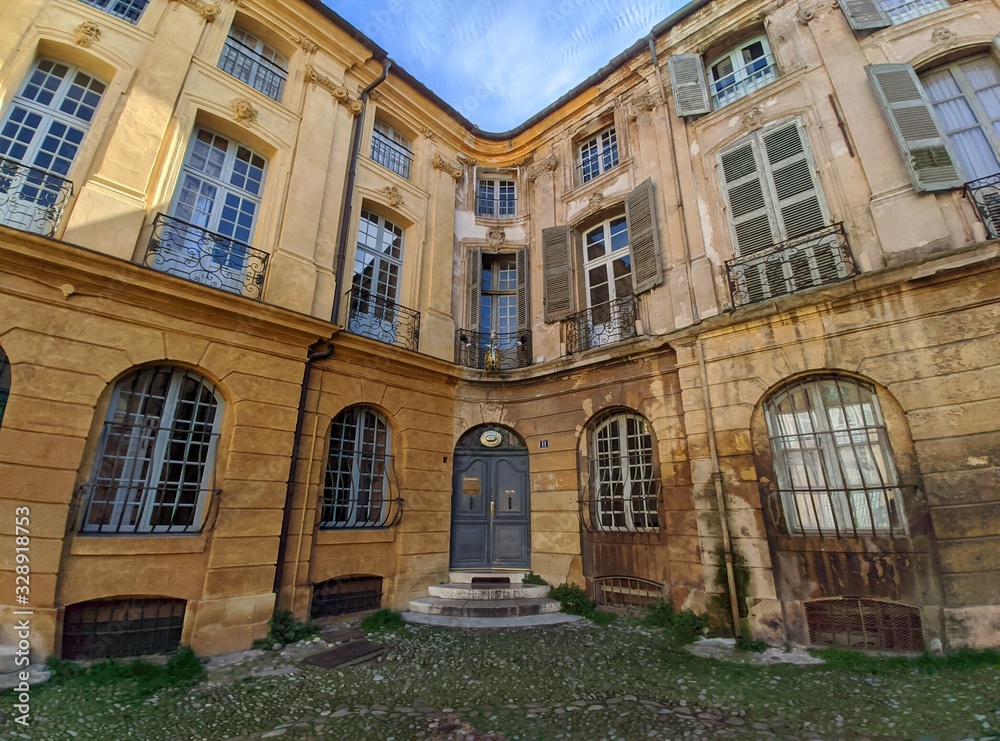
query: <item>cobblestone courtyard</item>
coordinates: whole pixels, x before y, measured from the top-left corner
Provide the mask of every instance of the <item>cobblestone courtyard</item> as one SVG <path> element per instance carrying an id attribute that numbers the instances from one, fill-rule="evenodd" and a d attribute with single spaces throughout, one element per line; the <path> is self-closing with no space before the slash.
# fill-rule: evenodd
<path id="1" fill-rule="evenodd" d="M 32 724 L 26 731 L 11 722 L 11 693 L 0 696 L 0 737 L 40 739 L 209 739 L 306 738 L 404 740 L 413 739 L 594 739 L 697 738 L 758 739 L 994 739 L 1000 727 L 1000 666 L 861 659 L 809 665 L 753 665 L 700 657 L 666 644 L 658 631 L 622 622 L 603 627 L 584 621 L 572 625 L 509 631 L 454 631 L 417 625 L 373 638 L 387 647 L 376 660 L 329 670 L 302 663 L 301 658 L 326 647 L 320 642 L 289 647 L 279 652 L 250 652 L 211 663 L 206 681 L 192 688 L 171 687 L 139 700 L 127 683 L 42 685 L 32 689 Z"/>

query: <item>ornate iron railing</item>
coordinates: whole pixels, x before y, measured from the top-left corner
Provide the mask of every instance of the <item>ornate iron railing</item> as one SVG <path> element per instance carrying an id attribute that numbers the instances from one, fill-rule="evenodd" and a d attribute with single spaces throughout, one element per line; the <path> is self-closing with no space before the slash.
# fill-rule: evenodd
<path id="1" fill-rule="evenodd" d="M 977 213 L 985 228 L 988 238 L 992 239 L 1000 238 L 1000 173 L 966 183 L 964 187 L 965 194 L 975 206 Z"/>
<path id="2" fill-rule="evenodd" d="M 815 287 L 841 281 L 856 274 L 857 270 L 842 224 L 838 223 L 805 235 L 779 243 L 765 250 L 727 261 L 726 266 L 734 306 L 741 306 Z"/>
<path id="3" fill-rule="evenodd" d="M 285 69 L 256 50 L 249 47 L 230 37 L 228 38 L 218 65 L 220 69 L 266 95 L 276 101 L 280 100 L 287 73 Z"/>
<path id="4" fill-rule="evenodd" d="M 468 330 L 458 330 L 456 334 L 456 363 L 465 367 L 496 371 L 525 367 L 531 364 L 531 334 L 529 330 L 501 333 L 484 333 Z"/>
<path id="5" fill-rule="evenodd" d="M 567 319 L 567 348 L 569 353 L 579 352 L 637 336 L 636 326 L 637 304 L 635 296 L 628 295 L 609 302 L 592 307 L 572 315 Z"/>
<path id="6" fill-rule="evenodd" d="M 766 85 L 777 78 L 777 68 L 772 54 L 767 54 L 753 60 L 717 81 L 710 83 L 712 101 L 715 109 L 721 108 L 737 100 Z"/>
<path id="7" fill-rule="evenodd" d="M 350 293 L 350 314 L 347 326 L 347 331 L 379 341 L 413 350 L 418 350 L 419 336 L 420 313 L 362 289 L 353 289 Z"/>
<path id="8" fill-rule="evenodd" d="M 902 505 L 903 491 L 915 492 L 915 486 L 879 486 L 849 487 L 836 489 L 822 488 L 797 489 L 788 491 L 777 491 L 784 513 L 789 532 L 793 535 L 818 535 L 824 537 L 856 537 L 864 535 L 881 535 L 898 536 L 907 534 Z"/>
<path id="9" fill-rule="evenodd" d="M 56 230 L 64 207 L 72 192 L 72 182 L 42 169 L 32 167 L 11 159 L 0 157 L 0 223 L 17 229 L 50 237 Z"/>
<path id="10" fill-rule="evenodd" d="M 400 521 L 403 513 L 404 499 L 398 495 L 399 487 L 395 478 L 394 456 L 357 457 L 342 471 L 327 470 L 327 482 L 321 502 L 319 529 L 363 529 L 392 527 Z"/>
<path id="11" fill-rule="evenodd" d="M 149 485 L 143 482 L 102 482 L 83 485 L 79 490 L 78 499 L 82 504 L 82 516 L 78 525 L 79 532 L 86 534 L 118 534 L 141 535 L 174 534 L 197 534 L 210 527 L 217 515 L 221 490 L 180 483 L 162 483 L 158 485 Z"/>
<path id="12" fill-rule="evenodd" d="M 245 296 L 257 300 L 261 298 L 269 255 L 244 243 L 161 213 L 154 220 L 153 231 L 143 262 L 148 267 L 182 277 L 195 282 Z"/>
<path id="13" fill-rule="evenodd" d="M 379 164 L 404 178 L 409 179 L 410 169 L 413 155 L 399 144 L 393 141 L 377 130 L 373 130 L 372 137 L 371 159 Z"/>
<path id="14" fill-rule="evenodd" d="M 85 3 L 102 10 L 107 13 L 135 25 L 138 21 L 148 3 L 148 0 L 81 0 Z"/>
<path id="15" fill-rule="evenodd" d="M 476 215 L 483 218 L 515 218 L 517 215 L 516 198 L 498 197 L 487 197 L 477 196 L 476 203 Z"/>

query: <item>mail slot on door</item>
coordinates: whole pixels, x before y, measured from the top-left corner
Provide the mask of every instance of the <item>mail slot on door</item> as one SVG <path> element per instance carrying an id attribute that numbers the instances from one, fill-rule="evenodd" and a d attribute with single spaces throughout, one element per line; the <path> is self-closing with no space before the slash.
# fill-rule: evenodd
<path id="1" fill-rule="evenodd" d="M 503 491 L 500 505 L 501 511 L 510 512 L 516 509 L 514 501 L 517 497 L 517 492 L 513 489 L 508 489 Z"/>

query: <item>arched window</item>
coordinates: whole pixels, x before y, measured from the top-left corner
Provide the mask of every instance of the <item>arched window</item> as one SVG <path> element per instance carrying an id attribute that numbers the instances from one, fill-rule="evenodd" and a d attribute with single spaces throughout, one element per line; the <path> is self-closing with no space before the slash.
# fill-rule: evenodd
<path id="1" fill-rule="evenodd" d="M 158 366 L 142 369 L 120 380 L 113 390 L 89 485 L 87 503 L 81 528 L 83 532 L 148 533 L 199 532 L 202 526 L 205 507 L 212 485 L 214 464 L 221 420 L 222 400 L 214 386 L 193 371 L 170 366 Z"/>
<path id="2" fill-rule="evenodd" d="M 391 463 L 391 430 L 382 416 L 369 407 L 353 407 L 344 410 L 332 421 L 330 432 L 330 442 L 324 489 L 324 498 L 320 526 L 326 528 L 382 527 L 389 524 L 390 500 L 388 476 Z"/>
<path id="3" fill-rule="evenodd" d="M 649 423 L 644 417 L 633 412 L 619 412 L 601 419 L 591 430 L 591 463 L 590 480 L 593 521 L 599 531 L 647 531 L 659 529 L 658 504 L 659 482 L 654 476 L 652 436 Z"/>
<path id="4" fill-rule="evenodd" d="M 898 475 L 889 444 L 884 420 L 874 388 L 868 384 L 848 378 L 831 376 L 805 379 L 787 385 L 774 394 L 765 404 L 765 416 L 774 462 L 774 469 L 790 532 L 847 535 L 869 532 L 900 532 L 904 530 Z"/>
<path id="5" fill-rule="evenodd" d="M 2 349 L 0 349 L 0 424 L 1 426 L 11 386 L 11 376 L 10 365 L 6 355 Z"/>

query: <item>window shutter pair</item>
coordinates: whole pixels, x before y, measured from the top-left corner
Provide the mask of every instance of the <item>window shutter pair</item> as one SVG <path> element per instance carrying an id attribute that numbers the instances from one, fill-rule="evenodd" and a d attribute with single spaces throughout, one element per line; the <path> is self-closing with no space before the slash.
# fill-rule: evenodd
<path id="1" fill-rule="evenodd" d="M 680 54 L 668 56 L 668 69 L 674 96 L 675 108 L 677 115 L 683 117 L 704 114 L 711 111 L 711 104 L 705 72 L 701 56 L 697 54 Z"/>
<path id="2" fill-rule="evenodd" d="M 469 253 L 469 267 L 468 271 L 470 304 L 469 309 L 469 330 L 478 332 L 480 324 L 482 272 L 482 247 L 473 247 Z M 517 325 L 519 329 L 527 329 L 530 324 L 530 318 L 528 314 L 527 269 L 527 248 L 517 250 L 515 257 L 516 265 L 516 285 Z"/>
<path id="3" fill-rule="evenodd" d="M 663 282 L 663 270 L 658 238 L 652 181 L 650 177 L 627 195 L 625 205 L 632 269 L 633 290 L 637 294 L 650 290 Z M 543 286 L 545 301 L 544 320 L 549 323 L 565 319 L 575 312 L 576 295 L 573 269 L 580 237 L 573 227 L 567 225 L 543 229 L 542 239 L 543 257 Z"/>
<path id="4" fill-rule="evenodd" d="M 798 122 L 756 133 L 736 147 L 720 155 L 721 174 L 729 208 L 729 219 L 734 238 L 734 253 L 745 256 L 766 250 L 778 242 L 813 232 L 825 226 L 828 220 L 819 185 L 814 178 L 812 162 L 804 134 Z"/>

